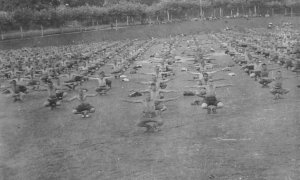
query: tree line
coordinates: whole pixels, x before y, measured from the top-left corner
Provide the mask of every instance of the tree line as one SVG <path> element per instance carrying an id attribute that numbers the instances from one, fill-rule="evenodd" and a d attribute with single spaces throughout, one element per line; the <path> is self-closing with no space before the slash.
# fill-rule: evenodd
<path id="1" fill-rule="evenodd" d="M 158 21 L 176 19 L 181 19 L 189 17 L 196 17 L 207 16 L 216 17 L 235 14 L 248 15 L 274 13 L 274 10 L 291 14 L 294 11 L 300 10 L 300 0 L 211 0 L 25 0 L 0 0 L 0 31 L 7 31 L 21 28 L 28 29 L 33 29 L 42 27 L 60 27 L 66 25 L 66 23 L 74 21 L 79 22 L 83 25 L 108 24 L 116 21 L 129 23 L 137 20 L 143 23 L 154 21 Z"/>

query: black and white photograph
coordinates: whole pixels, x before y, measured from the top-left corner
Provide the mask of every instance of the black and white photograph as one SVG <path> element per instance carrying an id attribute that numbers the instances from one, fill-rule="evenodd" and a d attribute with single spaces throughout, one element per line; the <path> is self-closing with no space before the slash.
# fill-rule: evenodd
<path id="1" fill-rule="evenodd" d="M 0 180 L 300 180 L 300 0 L 0 0 Z"/>

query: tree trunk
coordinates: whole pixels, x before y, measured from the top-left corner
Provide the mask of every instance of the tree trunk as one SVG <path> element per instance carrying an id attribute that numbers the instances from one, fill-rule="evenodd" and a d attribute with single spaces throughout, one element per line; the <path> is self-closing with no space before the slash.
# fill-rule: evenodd
<path id="1" fill-rule="evenodd" d="M 287 8 L 285 8 L 285 16 L 287 16 Z"/>
<path id="2" fill-rule="evenodd" d="M 129 26 L 129 17 L 127 15 L 127 26 Z"/>
<path id="3" fill-rule="evenodd" d="M 167 10 L 167 20 L 170 21 L 170 17 L 169 10 Z"/>
<path id="4" fill-rule="evenodd" d="M 216 17 L 216 9 L 214 7 L 213 13 L 213 17 Z"/>
<path id="5" fill-rule="evenodd" d="M 23 32 L 23 29 L 21 25 L 20 29 L 21 35 L 22 40 L 24 36 Z"/>
<path id="6" fill-rule="evenodd" d="M 41 35 L 43 38 L 44 34 L 44 30 L 42 24 L 41 26 Z"/>
<path id="7" fill-rule="evenodd" d="M 243 15 L 245 15 L 244 4 L 242 4 Z"/>

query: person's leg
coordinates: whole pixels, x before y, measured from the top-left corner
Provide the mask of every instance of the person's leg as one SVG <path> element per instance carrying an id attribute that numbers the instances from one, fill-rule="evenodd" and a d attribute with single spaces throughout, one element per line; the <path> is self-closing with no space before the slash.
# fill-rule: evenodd
<path id="1" fill-rule="evenodd" d="M 184 91 L 183 94 L 183 96 L 195 96 L 196 94 L 196 92 L 194 91 Z"/>
<path id="2" fill-rule="evenodd" d="M 96 112 L 95 111 L 95 108 L 93 107 L 91 108 L 90 108 L 89 112 L 92 113 Z"/>
<path id="3" fill-rule="evenodd" d="M 270 79 L 260 79 L 259 82 L 262 86 L 263 87 L 268 87 L 268 83 L 269 84 L 273 81 Z"/>
<path id="4" fill-rule="evenodd" d="M 254 80 L 257 81 L 257 80 L 260 76 L 260 71 L 256 71 L 254 72 L 255 76 L 254 74 Z"/>
<path id="5" fill-rule="evenodd" d="M 88 103 L 85 103 L 81 106 L 83 106 L 82 109 L 83 111 L 87 111 L 89 113 L 94 113 L 95 112 L 95 108 Z"/>
<path id="6" fill-rule="evenodd" d="M 224 107 L 224 104 L 222 102 L 218 102 L 217 104 L 217 108 L 220 109 Z"/>
<path id="7" fill-rule="evenodd" d="M 19 97 L 22 102 L 24 99 L 25 94 L 22 92 L 21 91 Z"/>
<path id="8" fill-rule="evenodd" d="M 28 93 L 28 90 L 26 86 L 20 85 L 19 88 L 20 88 L 20 92 L 26 94 L 24 93 Z"/>
<path id="9" fill-rule="evenodd" d="M 164 102 L 157 102 L 159 101 L 155 102 L 155 110 L 163 111 L 167 110 L 167 107 L 162 103 Z"/>
<path id="10" fill-rule="evenodd" d="M 56 102 L 56 106 L 60 106 L 62 102 L 63 101 L 59 100 Z"/>
<path id="11" fill-rule="evenodd" d="M 50 101 L 48 100 L 44 102 L 43 105 L 45 107 L 49 107 L 50 103 Z"/>
<path id="12" fill-rule="evenodd" d="M 76 82 L 73 78 L 72 80 L 64 81 L 65 84 L 71 84 L 75 82 Z"/>
<path id="13" fill-rule="evenodd" d="M 102 88 L 100 87 L 98 87 L 94 90 L 98 93 L 101 93 L 102 92 Z"/>
<path id="14" fill-rule="evenodd" d="M 147 120 L 143 120 L 143 119 L 136 125 L 139 127 L 145 127 L 147 132 L 148 131 L 152 128 L 152 126 L 148 124 L 146 124 L 150 122 Z"/>
<path id="15" fill-rule="evenodd" d="M 276 93 L 276 89 L 275 88 L 271 88 L 270 91 L 271 94 L 275 95 Z"/>
<path id="16" fill-rule="evenodd" d="M 258 82 L 259 84 L 264 85 L 265 84 L 265 80 L 264 79 L 260 79 Z"/>
<path id="17" fill-rule="evenodd" d="M 201 105 L 201 100 L 196 100 L 192 102 L 191 105 Z"/>
<path id="18" fill-rule="evenodd" d="M 271 94 L 275 95 L 274 96 L 274 100 L 276 100 L 280 98 L 280 90 L 275 88 L 273 88 L 270 90 Z"/>
<path id="19" fill-rule="evenodd" d="M 208 108 L 208 104 L 206 103 L 202 103 L 201 107 L 204 109 L 207 109 Z"/>
<path id="20" fill-rule="evenodd" d="M 102 87 L 98 87 L 96 90 L 96 92 L 101 93 L 99 94 L 104 94 L 111 88 L 109 88 L 106 86 L 100 86 Z"/>
<path id="21" fill-rule="evenodd" d="M 74 88 L 73 83 L 67 83 L 69 84 L 65 84 L 63 85 L 67 87 L 71 90 L 75 89 L 73 88 L 73 86 Z"/>
<path id="22" fill-rule="evenodd" d="M 85 109 L 84 104 L 81 104 L 77 106 L 73 111 L 74 114 L 82 114 L 82 113 Z"/>
<path id="23" fill-rule="evenodd" d="M 270 84 L 272 81 L 271 79 L 266 79 L 265 82 L 266 86 Z"/>
<path id="24" fill-rule="evenodd" d="M 62 98 L 64 98 L 69 94 L 67 92 L 63 92 L 62 94 Z"/>
<path id="25" fill-rule="evenodd" d="M 14 102 L 16 102 L 20 100 L 20 93 L 16 94 L 12 94 L 11 97 L 13 98 Z"/>
<path id="26" fill-rule="evenodd" d="M 110 89 L 112 85 L 112 81 L 107 79 L 106 82 L 106 84 Z"/>
<path id="27" fill-rule="evenodd" d="M 282 89 L 281 92 L 282 95 L 290 93 L 288 92 L 290 91 L 286 89 Z"/>
<path id="28" fill-rule="evenodd" d="M 158 131 L 160 131 L 160 127 L 164 124 L 163 120 L 159 114 L 156 118 L 156 121 L 154 125 L 154 129 Z"/>

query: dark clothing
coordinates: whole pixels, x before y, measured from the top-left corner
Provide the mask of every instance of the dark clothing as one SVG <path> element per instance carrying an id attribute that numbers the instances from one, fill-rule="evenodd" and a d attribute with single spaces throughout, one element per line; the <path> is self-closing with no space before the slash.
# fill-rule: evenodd
<path id="1" fill-rule="evenodd" d="M 76 107 L 76 111 L 79 113 L 83 112 L 84 111 L 89 111 L 94 107 L 87 103 L 83 103 L 81 104 Z"/>

